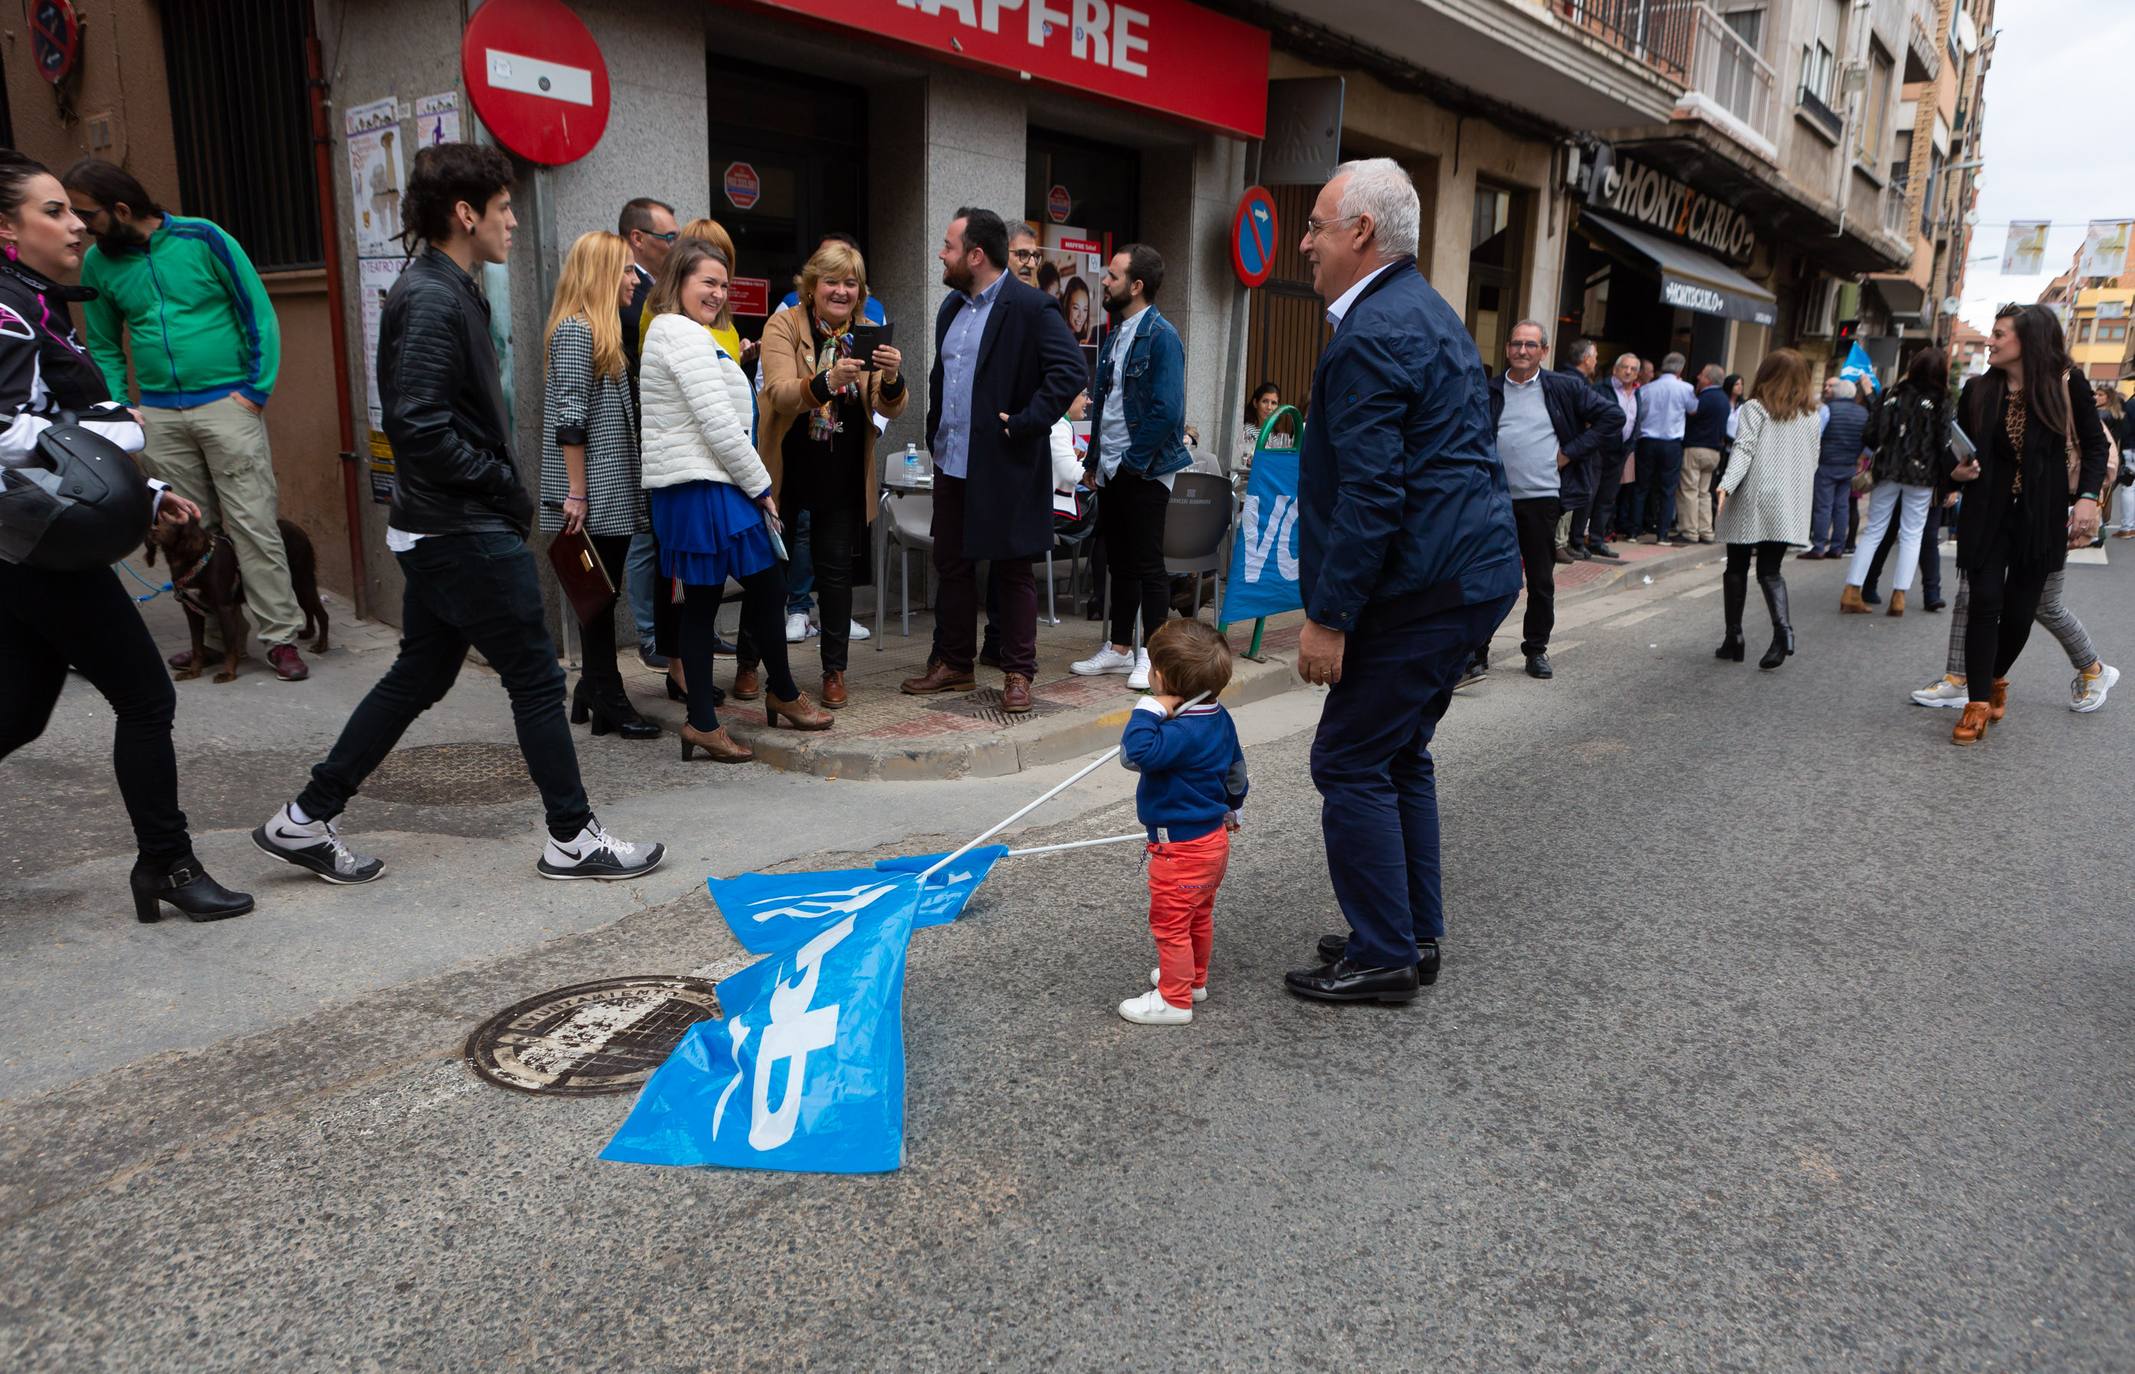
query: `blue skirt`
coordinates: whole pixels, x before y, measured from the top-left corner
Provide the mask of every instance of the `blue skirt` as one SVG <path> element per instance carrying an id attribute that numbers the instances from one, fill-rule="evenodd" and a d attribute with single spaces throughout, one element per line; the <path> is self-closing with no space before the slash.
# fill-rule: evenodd
<path id="1" fill-rule="evenodd" d="M 762 513 L 737 487 L 725 482 L 697 481 L 649 490 L 652 528 L 658 543 L 662 575 L 680 578 L 686 585 L 719 586 L 730 578 L 738 581 L 771 565 L 777 556 Z"/>

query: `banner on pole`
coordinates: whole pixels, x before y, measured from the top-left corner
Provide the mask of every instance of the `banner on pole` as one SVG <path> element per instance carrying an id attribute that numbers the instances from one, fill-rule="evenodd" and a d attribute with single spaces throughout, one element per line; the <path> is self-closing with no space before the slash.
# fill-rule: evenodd
<path id="1" fill-rule="evenodd" d="M 1009 852 L 1006 846 L 990 845 L 975 848 L 929 880 L 922 893 L 913 926 L 920 929 L 951 923 L 956 919 L 990 873 L 992 866 Z M 875 867 L 879 873 L 919 873 L 931 867 L 949 851 L 937 854 L 879 860 Z"/>
<path id="2" fill-rule="evenodd" d="M 2131 228 L 2135 228 L 2135 219 L 2090 220 L 2075 271 L 2076 277 L 2118 277 L 2129 270 Z"/>
<path id="3" fill-rule="evenodd" d="M 2038 275 L 2043 269 L 2043 261 L 2051 221 L 2029 220 L 2010 221 L 2000 269 L 2004 275 Z"/>
<path id="4" fill-rule="evenodd" d="M 1847 380 L 1866 385 L 1873 391 L 1880 391 L 1881 383 L 1874 365 L 1862 343 L 1856 340 L 1852 345 L 1846 360 L 1839 370 L 1839 375 Z"/>
<path id="5" fill-rule="evenodd" d="M 904 1073 L 902 999 L 907 949 L 921 889 L 916 874 L 890 876 L 867 871 L 884 892 L 818 928 L 794 949 L 764 958 L 717 985 L 723 1019 L 698 1023 L 646 1084 L 626 1121 L 600 1156 L 611 1161 L 661 1165 L 741 1167 L 802 1172 L 861 1173 L 894 1170 L 903 1164 Z M 819 880 L 842 875 L 791 875 Z"/>
<path id="6" fill-rule="evenodd" d="M 1233 622 L 1280 614 L 1303 606 L 1298 577 L 1297 529 L 1300 458 L 1298 449 L 1261 449 L 1255 455 L 1233 545 L 1232 558 L 1219 620 Z"/>
<path id="7" fill-rule="evenodd" d="M 869 914 L 877 905 L 894 898 L 899 890 L 899 877 L 874 868 L 781 874 L 744 873 L 731 878 L 709 877 L 708 892 L 738 941 L 753 954 L 774 954 L 794 949 L 848 916 Z"/>

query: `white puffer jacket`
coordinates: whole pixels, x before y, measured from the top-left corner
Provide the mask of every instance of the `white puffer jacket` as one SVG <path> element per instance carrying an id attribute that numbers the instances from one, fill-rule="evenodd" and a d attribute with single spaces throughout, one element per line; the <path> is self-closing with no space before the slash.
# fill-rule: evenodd
<path id="1" fill-rule="evenodd" d="M 643 486 L 652 489 L 705 480 L 733 484 L 753 500 L 771 489 L 771 476 L 757 455 L 750 433 L 753 391 L 738 365 L 721 352 L 706 329 L 678 313 L 655 317 L 643 344 L 640 379 Z"/>

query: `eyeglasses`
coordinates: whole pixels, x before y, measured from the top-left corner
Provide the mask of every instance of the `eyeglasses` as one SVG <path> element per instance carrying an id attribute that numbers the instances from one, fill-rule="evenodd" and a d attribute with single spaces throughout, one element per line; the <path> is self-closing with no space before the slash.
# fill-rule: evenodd
<path id="1" fill-rule="evenodd" d="M 1540 341 L 1510 340 L 1505 345 L 1508 351 L 1517 350 L 1541 350 L 1544 346 Z"/>
<path id="2" fill-rule="evenodd" d="M 1315 237 L 1326 230 L 1340 224 L 1360 219 L 1363 215 L 1351 215 L 1328 220 L 1307 219 L 1306 224 L 1308 236 Z"/>
<path id="3" fill-rule="evenodd" d="M 1041 257 L 1041 250 L 1034 248 L 1028 249 L 1014 249 L 1010 250 L 1009 256 L 1016 261 L 1035 261 Z"/>
<path id="4" fill-rule="evenodd" d="M 680 238 L 680 230 L 662 233 L 649 231 L 642 231 L 650 238 L 656 239 L 671 245 Z"/>

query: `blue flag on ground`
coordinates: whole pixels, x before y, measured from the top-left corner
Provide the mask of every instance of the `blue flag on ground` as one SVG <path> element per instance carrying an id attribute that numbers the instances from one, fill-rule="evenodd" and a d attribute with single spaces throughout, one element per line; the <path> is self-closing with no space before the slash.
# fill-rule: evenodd
<path id="1" fill-rule="evenodd" d="M 898 890 L 898 876 L 871 868 L 767 875 L 747 872 L 730 878 L 709 877 L 707 884 L 710 895 L 738 941 L 753 954 L 779 953 L 794 949 L 847 916 L 868 913 Z"/>
<path id="2" fill-rule="evenodd" d="M 930 878 L 922 895 L 914 925 L 915 929 L 948 924 L 956 919 L 999 859 L 1008 853 L 1007 846 L 992 845 L 975 848 Z M 946 855 L 937 854 L 878 860 L 876 870 L 886 872 L 922 872 Z"/>
<path id="3" fill-rule="evenodd" d="M 1255 455 L 1236 532 L 1220 617 L 1225 622 L 1243 621 L 1299 609 L 1303 603 L 1299 584 L 1297 537 L 1300 455 L 1297 449 L 1263 449 Z"/>
<path id="4" fill-rule="evenodd" d="M 707 1165 L 809 1172 L 860 1173 L 893 1170 L 903 1163 L 904 1078 L 902 1000 L 906 953 L 921 889 L 915 875 L 889 875 L 863 870 L 885 892 L 817 924 L 797 947 L 765 958 L 717 985 L 723 1019 L 697 1023 L 649 1081 L 601 1158 L 613 1161 L 666 1165 Z M 820 880 L 851 874 L 780 875 Z M 852 897 L 837 897 L 832 905 L 852 905 Z"/>

